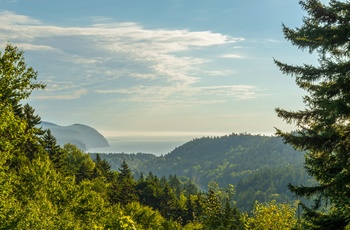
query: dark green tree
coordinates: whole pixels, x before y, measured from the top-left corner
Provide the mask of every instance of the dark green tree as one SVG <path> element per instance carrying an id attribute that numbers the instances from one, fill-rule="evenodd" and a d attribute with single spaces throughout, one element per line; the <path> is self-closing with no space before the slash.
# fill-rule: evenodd
<path id="1" fill-rule="evenodd" d="M 126 163 L 127 162 L 123 161 L 120 168 L 119 167 L 119 172 L 117 177 L 112 183 L 109 194 L 110 200 L 113 203 L 119 203 L 124 206 L 129 203 L 133 202 L 134 201 L 138 201 L 139 199 L 136 188 L 136 182 L 133 177 L 132 172 L 129 167 Z"/>
<path id="2" fill-rule="evenodd" d="M 190 195 L 194 195 L 198 193 L 199 192 L 199 188 L 198 187 L 195 183 L 190 180 L 188 182 L 184 184 L 184 188 L 183 189 L 186 196 L 189 197 Z"/>
<path id="3" fill-rule="evenodd" d="M 172 188 L 178 200 L 180 197 L 180 196 L 182 189 L 182 184 L 181 182 L 176 175 L 170 175 L 168 181 L 169 186 Z"/>
<path id="4" fill-rule="evenodd" d="M 62 148 L 57 144 L 57 140 L 52 134 L 50 130 L 47 130 L 45 134 L 43 135 L 42 140 L 42 144 L 44 148 L 44 149 L 48 154 L 50 159 L 53 164 L 54 168 L 63 173 L 65 173 L 67 169 L 67 166 L 66 155 Z"/>
<path id="5" fill-rule="evenodd" d="M 155 209 L 159 210 L 160 206 L 160 202 L 162 193 L 162 190 L 159 178 L 155 176 L 150 172 L 147 177 L 143 180 L 139 180 L 136 187 L 139 197 L 141 204 L 143 204 L 154 208 Z"/>
<path id="6" fill-rule="evenodd" d="M 209 190 L 204 201 L 204 210 L 202 218 L 203 223 L 207 228 L 205 229 L 218 229 L 222 224 L 221 216 L 223 215 L 222 209 L 222 205 L 219 199 L 212 188 L 209 188 Z"/>
<path id="7" fill-rule="evenodd" d="M 128 180 L 134 180 L 131 169 L 129 167 L 125 161 L 123 161 L 120 168 L 119 169 L 119 174 L 118 178 L 121 180 L 125 179 Z"/>
<path id="8" fill-rule="evenodd" d="M 237 208 L 235 207 L 231 207 L 230 203 L 227 200 L 225 203 L 225 207 L 223 211 L 223 215 L 221 216 L 222 222 L 222 226 L 225 226 L 226 229 L 244 229 L 244 226 L 241 220 L 241 215 Z"/>
<path id="9" fill-rule="evenodd" d="M 178 200 L 177 202 L 176 196 L 173 191 L 167 184 L 163 190 L 160 201 L 160 212 L 165 218 L 169 220 L 172 219 L 177 219 L 179 211 Z"/>
<path id="10" fill-rule="evenodd" d="M 184 210 L 182 215 L 183 221 L 185 224 L 188 223 L 192 222 L 195 218 L 196 212 L 195 214 L 194 202 L 191 198 L 190 195 L 186 201 L 186 206 L 185 210 Z"/>
<path id="11" fill-rule="evenodd" d="M 306 109 L 298 111 L 288 111 L 280 108 L 276 109 L 278 115 L 288 123 L 294 123 L 298 129 L 291 132 L 283 132 L 277 128 L 277 135 L 283 137 L 284 141 L 290 144 L 296 149 L 305 151 L 305 165 L 307 172 L 317 180 L 318 186 L 301 186 L 289 185 L 290 188 L 296 195 L 315 199 L 315 207 L 305 208 L 305 216 L 310 228 L 319 229 L 342 229 L 350 222 L 350 158 L 350 120 L 350 39 L 350 1 L 343 1 L 331 0 L 327 6 L 318 0 L 305 0 L 300 2 L 303 9 L 307 12 L 307 16 L 303 18 L 303 25 L 299 28 L 292 29 L 283 25 L 283 31 L 286 39 L 299 48 L 314 53 L 318 54 L 319 65 L 313 65 L 305 64 L 300 66 L 285 64 L 279 61 L 274 61 L 284 74 L 295 76 L 296 84 L 308 93 L 303 99 Z M 324 201 L 328 202 L 331 207 L 329 212 L 321 212 L 317 210 Z"/>
<path id="12" fill-rule="evenodd" d="M 79 183 L 84 180 L 88 180 L 92 179 L 93 173 L 93 168 L 86 162 L 82 162 L 82 164 L 80 165 L 76 174 L 76 182 Z"/>
<path id="13" fill-rule="evenodd" d="M 46 132 L 40 129 L 42 128 L 37 127 L 41 122 L 41 118 L 37 115 L 35 114 L 35 110 L 29 104 L 25 104 L 22 109 L 22 111 L 19 115 L 27 124 L 26 131 L 28 134 L 32 136 L 33 137 L 27 140 L 27 141 L 23 143 L 23 148 L 26 155 L 30 160 L 32 160 L 37 156 L 41 149 L 40 137 Z"/>
<path id="14" fill-rule="evenodd" d="M 120 203 L 120 193 L 122 192 L 122 188 L 120 184 L 119 184 L 117 180 L 118 176 L 118 173 L 116 172 L 114 172 L 114 179 L 112 181 L 110 186 L 109 186 L 107 194 L 108 194 L 108 200 L 112 205 Z"/>
<path id="15" fill-rule="evenodd" d="M 111 169 L 111 165 L 104 159 L 102 160 L 100 156 L 100 154 L 96 154 L 96 156 L 94 160 L 95 164 L 95 167 L 103 177 L 105 177 L 107 182 L 111 182 L 113 180 L 114 176 L 114 174 Z"/>

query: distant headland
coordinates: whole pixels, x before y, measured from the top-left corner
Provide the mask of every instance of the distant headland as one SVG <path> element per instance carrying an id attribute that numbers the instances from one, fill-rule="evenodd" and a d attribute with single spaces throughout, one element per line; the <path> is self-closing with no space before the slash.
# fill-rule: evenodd
<path id="1" fill-rule="evenodd" d="M 75 145 L 83 151 L 86 151 L 90 149 L 95 148 L 109 147 L 109 144 L 105 137 L 101 134 L 95 129 L 89 126 L 80 124 L 75 124 L 67 126 L 62 126 L 49 122 L 44 121 L 39 125 L 43 130 L 50 129 L 52 134 L 57 139 L 57 143 L 61 146 L 66 145 L 64 144 L 70 143 Z"/>

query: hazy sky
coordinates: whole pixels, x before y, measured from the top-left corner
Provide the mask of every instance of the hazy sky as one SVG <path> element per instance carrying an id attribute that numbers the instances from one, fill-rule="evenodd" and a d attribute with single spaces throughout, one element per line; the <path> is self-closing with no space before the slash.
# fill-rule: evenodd
<path id="1" fill-rule="evenodd" d="M 301 25 L 304 13 L 296 0 L 131 0 L 60 0 L 0 0 L 0 42 L 2 51 L 8 41 L 24 50 L 27 63 L 38 72 L 38 80 L 47 84 L 47 89 L 33 93 L 29 102 L 43 120 L 62 125 L 81 123 L 94 127 L 106 136 L 131 135 L 195 135 L 200 136 L 228 134 L 234 132 L 273 134 L 274 128 L 291 129 L 273 112 L 276 107 L 295 110 L 303 108 L 302 97 L 304 93 L 295 84 L 291 77 L 283 75 L 273 63 L 273 58 L 292 64 L 315 63 L 316 57 L 297 49 L 285 40 L 281 28 L 282 23 L 293 28 Z"/>

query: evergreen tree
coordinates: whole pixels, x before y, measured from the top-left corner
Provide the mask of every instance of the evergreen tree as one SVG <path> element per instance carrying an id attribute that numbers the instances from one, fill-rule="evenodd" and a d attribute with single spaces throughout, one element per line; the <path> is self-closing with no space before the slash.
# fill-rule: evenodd
<path id="1" fill-rule="evenodd" d="M 195 215 L 194 202 L 191 198 L 191 196 L 189 196 L 186 201 L 186 207 L 184 211 L 182 217 L 183 215 L 183 221 L 185 224 L 188 223 L 192 222 L 195 218 Z"/>
<path id="2" fill-rule="evenodd" d="M 122 204 L 123 206 L 134 201 L 138 201 L 138 198 L 136 190 L 136 182 L 133 177 L 132 172 L 129 167 L 126 163 L 124 160 L 121 165 L 121 169 L 120 167 L 117 179 L 112 182 L 111 190 L 111 200 L 114 200 L 114 202 Z"/>
<path id="3" fill-rule="evenodd" d="M 106 178 L 107 182 L 111 182 L 113 180 L 114 176 L 114 174 L 111 169 L 111 165 L 104 159 L 102 160 L 100 156 L 100 154 L 96 154 L 96 156 L 94 160 L 95 164 L 96 171 L 97 169 L 101 175 Z M 99 173 L 94 173 L 97 174 Z"/>
<path id="4" fill-rule="evenodd" d="M 349 120 L 350 116 L 350 44 L 349 40 L 350 28 L 350 1 L 343 1 L 331 0 L 328 5 L 322 4 L 320 0 L 305 0 L 300 2 L 303 9 L 307 12 L 308 16 L 303 19 L 303 26 L 293 29 L 283 26 L 283 31 L 286 39 L 301 49 L 307 49 L 310 53 L 317 52 L 319 59 L 319 66 L 305 64 L 301 66 L 285 64 L 275 60 L 275 62 L 282 72 L 289 75 L 295 76 L 297 85 L 309 93 L 303 97 L 306 109 L 299 111 L 289 111 L 277 108 L 277 114 L 287 122 L 296 124 L 297 129 L 292 132 L 283 132 L 277 128 L 277 134 L 296 149 L 306 151 L 305 158 L 305 165 L 307 172 L 317 180 L 318 186 L 299 186 L 289 185 L 290 189 L 297 195 L 309 198 L 315 198 L 315 205 L 311 208 L 305 208 L 305 217 L 315 229 L 342 229 L 350 222 L 350 168 L 349 164 L 350 140 L 350 125 Z M 324 200 L 332 204 L 329 212 L 322 213 L 316 210 Z"/>
<path id="5" fill-rule="evenodd" d="M 139 180 L 137 186 L 136 186 L 140 201 L 143 205 L 146 205 L 158 210 L 160 209 L 160 199 L 162 192 L 160 181 L 157 176 L 155 176 L 150 172 L 146 178 L 145 180 Z"/>
<path id="6" fill-rule="evenodd" d="M 65 173 L 67 168 L 66 155 L 64 151 L 62 149 L 57 143 L 57 139 L 53 136 L 50 130 L 47 130 L 43 136 L 42 139 L 42 144 L 44 148 L 44 149 L 48 154 L 50 159 L 53 164 L 54 168 L 63 173 Z"/>
<path id="7" fill-rule="evenodd" d="M 93 168 L 86 162 L 82 162 L 82 164 L 80 165 L 78 170 L 76 174 L 76 182 L 79 183 L 84 180 L 86 179 L 88 180 L 92 179 L 93 173 Z"/>
<path id="8" fill-rule="evenodd" d="M 178 209 L 179 209 L 177 200 L 175 195 L 171 188 L 170 189 L 169 185 L 166 185 L 161 196 L 160 209 L 160 213 L 167 219 L 177 219 Z"/>
<path id="9" fill-rule="evenodd" d="M 131 169 L 129 167 L 125 161 L 123 161 L 120 168 L 119 169 L 119 177 L 117 177 L 121 180 L 125 179 L 128 180 L 132 180 L 134 179 L 132 173 Z"/>
<path id="10" fill-rule="evenodd" d="M 233 208 L 227 200 L 225 203 L 225 207 L 223 211 L 223 215 L 221 216 L 222 222 L 222 226 L 225 226 L 226 229 L 236 229 L 234 230 L 240 229 L 244 229 L 243 223 L 242 223 L 241 219 L 241 215 L 236 207 Z"/>
<path id="11" fill-rule="evenodd" d="M 185 193 L 185 194 L 188 198 L 190 195 L 194 195 L 198 193 L 199 191 L 199 189 L 197 185 L 195 184 L 190 180 L 186 183 L 185 183 L 183 187 L 184 187 L 183 189 Z"/>
<path id="12" fill-rule="evenodd" d="M 109 201 L 112 205 L 120 203 L 120 194 L 122 193 L 122 189 L 120 184 L 119 183 L 117 179 L 118 177 L 118 173 L 116 172 L 114 172 L 114 178 L 110 185 L 107 193 L 108 195 L 108 199 Z"/>
<path id="13" fill-rule="evenodd" d="M 177 198 L 179 199 L 180 197 L 181 192 L 182 188 L 182 184 L 181 182 L 176 175 L 170 175 L 168 181 L 169 186 L 172 188 Z"/>
<path id="14" fill-rule="evenodd" d="M 222 225 L 221 220 L 222 213 L 221 204 L 219 199 L 216 195 L 214 190 L 211 188 L 209 188 L 204 205 L 204 212 L 202 217 L 204 225 L 209 229 L 217 229 Z"/>

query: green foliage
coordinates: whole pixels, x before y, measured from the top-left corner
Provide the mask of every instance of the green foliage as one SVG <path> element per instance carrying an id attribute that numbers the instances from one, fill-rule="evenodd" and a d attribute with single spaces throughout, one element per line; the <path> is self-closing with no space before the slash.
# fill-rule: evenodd
<path id="1" fill-rule="evenodd" d="M 22 149 L 17 154 L 17 156 L 24 155 L 30 159 L 34 158 L 40 147 L 38 144 L 39 140 L 37 135 L 42 134 L 42 131 L 34 126 L 40 123 L 40 117 L 34 114 L 34 109 L 27 104 L 23 106 L 20 103 L 21 100 L 28 98 L 33 90 L 38 89 L 43 89 L 46 85 L 36 82 L 37 74 L 31 67 L 27 67 L 23 55 L 23 51 L 18 50 L 18 49 L 10 44 L 6 45 L 4 52 L 0 52 L 0 100 L 1 104 L 11 110 L 14 115 L 25 122 L 25 128 L 26 138 L 19 143 L 18 142 L 18 148 Z M 19 159 L 13 159 L 16 161 Z"/>
<path id="2" fill-rule="evenodd" d="M 177 148 L 168 155 L 156 157 L 148 154 L 100 154 L 100 158 L 107 161 L 116 170 L 123 161 L 127 162 L 130 168 L 135 174 L 141 174 L 146 175 L 150 171 L 159 177 L 165 176 L 169 176 L 169 184 L 179 199 L 181 189 L 186 196 L 197 193 L 199 189 L 197 185 L 204 191 L 208 189 L 207 185 L 216 182 L 218 186 L 224 188 L 231 184 L 234 186 L 236 191 L 233 197 L 236 202 L 238 208 L 242 211 L 248 211 L 252 209 L 256 200 L 260 202 L 267 202 L 274 200 L 285 203 L 293 203 L 295 198 L 288 188 L 288 183 L 299 184 L 313 184 L 312 178 L 308 175 L 303 167 L 304 160 L 303 153 L 295 150 L 290 146 L 284 144 L 280 138 L 276 137 L 242 134 L 233 134 L 228 136 L 218 137 L 205 137 L 192 140 Z"/>
<path id="3" fill-rule="evenodd" d="M 14 106 L 19 104 L 20 101 L 29 97 L 32 91 L 36 89 L 42 89 L 46 86 L 44 84 L 35 82 L 37 78 L 37 74 L 32 67 L 27 67 L 23 56 L 24 52 L 19 50 L 15 47 L 8 43 L 5 48 L 4 52 L 0 53 L 0 101 L 6 104 L 9 104 Z"/>
<path id="4" fill-rule="evenodd" d="M 67 172 L 66 152 L 62 150 L 60 146 L 57 143 L 57 142 L 56 138 L 52 135 L 50 130 L 47 130 L 43 136 L 42 139 L 42 144 L 50 159 L 55 169 L 63 173 Z"/>
<path id="5" fill-rule="evenodd" d="M 229 186 L 225 193 L 227 194 L 222 194 L 222 189 L 209 188 L 209 190 L 205 197 L 201 201 L 203 209 L 199 218 L 201 220 L 204 229 L 243 229 L 243 224 L 240 220 L 241 218 L 240 214 L 237 209 L 230 204 L 230 194 Z M 224 203 L 220 201 L 224 198 L 226 200 Z"/>
<path id="6" fill-rule="evenodd" d="M 277 65 L 284 74 L 295 76 L 296 84 L 302 89 L 307 90 L 307 95 L 303 98 L 306 108 L 299 111 L 288 111 L 280 108 L 276 109 L 278 116 L 287 122 L 296 124 L 297 129 L 292 132 L 284 132 L 278 129 L 276 133 L 298 150 L 306 150 L 305 161 L 305 166 L 308 173 L 319 183 L 314 186 L 300 186 L 290 185 L 290 189 L 298 196 L 315 199 L 315 205 L 311 208 L 304 208 L 305 217 L 310 223 L 310 228 L 335 229 L 342 229 L 350 222 L 350 196 L 349 185 L 350 181 L 349 158 L 350 141 L 349 122 L 350 108 L 349 103 L 350 99 L 349 50 L 349 38 L 348 33 L 350 16 L 350 1 L 343 1 L 331 0 L 327 6 L 318 0 L 306 0 L 299 2 L 308 15 L 303 18 L 303 25 L 299 28 L 291 29 L 283 25 L 283 31 L 286 39 L 299 48 L 307 50 L 311 53 L 315 51 L 318 56 L 319 66 L 305 64 L 301 66 L 290 65 L 275 61 Z M 317 211 L 323 202 L 331 204 L 331 208 L 327 212 Z"/>
<path id="7" fill-rule="evenodd" d="M 152 207 L 155 209 L 159 209 L 160 207 L 160 197 L 162 193 L 162 189 L 158 177 L 153 175 L 152 173 L 148 173 L 150 174 L 146 177 L 147 178 L 142 180 L 140 179 L 137 184 L 136 188 L 139 195 L 140 202 L 145 205 Z"/>
<path id="8" fill-rule="evenodd" d="M 255 203 L 254 208 L 250 217 L 248 214 L 244 214 L 242 217 L 245 227 L 245 229 L 254 230 L 267 230 L 271 229 L 276 230 L 284 230 L 293 229 L 296 225 L 297 222 L 295 216 L 295 208 L 294 208 L 287 204 L 278 204 L 274 201 L 266 204 L 261 204 L 257 202 Z"/>
<path id="9" fill-rule="evenodd" d="M 156 210 L 154 210 L 150 207 L 146 206 L 142 206 L 140 203 L 136 202 L 132 202 L 128 204 L 125 207 L 124 211 L 126 215 L 131 216 L 132 216 L 134 221 L 136 222 L 138 226 L 142 226 L 143 229 L 162 229 L 162 225 L 166 222 L 165 218 Z"/>
<path id="10" fill-rule="evenodd" d="M 103 160 L 101 159 L 99 154 L 96 154 L 96 156 L 94 160 L 95 164 L 95 169 L 99 172 L 95 172 L 95 177 L 99 176 L 103 176 L 106 180 L 108 182 L 109 182 L 113 181 L 114 177 L 114 173 L 111 170 L 111 166 L 104 158 Z"/>
<path id="11" fill-rule="evenodd" d="M 95 165 L 94 163 L 89 156 L 83 153 L 79 148 L 74 145 L 70 144 L 66 144 L 63 148 L 63 156 L 65 156 L 65 163 L 67 166 L 67 170 L 68 174 L 73 175 L 75 175 L 76 179 L 77 184 L 78 183 L 85 179 L 90 179 L 92 178 Z"/>
<path id="12" fill-rule="evenodd" d="M 112 181 L 112 184 L 110 189 L 109 196 L 110 202 L 115 203 L 119 203 L 125 206 L 125 205 L 134 201 L 138 201 L 138 197 L 136 191 L 136 182 L 133 177 L 131 171 L 128 166 L 125 162 L 123 162 L 119 171 L 116 178 Z"/>

